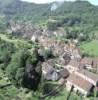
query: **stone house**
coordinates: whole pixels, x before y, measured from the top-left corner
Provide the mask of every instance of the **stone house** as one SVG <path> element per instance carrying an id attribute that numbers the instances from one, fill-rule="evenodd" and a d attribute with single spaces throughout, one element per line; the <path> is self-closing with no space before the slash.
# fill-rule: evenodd
<path id="1" fill-rule="evenodd" d="M 88 57 L 83 58 L 80 62 L 80 65 L 87 69 L 92 69 L 93 61 L 93 59 Z"/>
<path id="2" fill-rule="evenodd" d="M 48 61 L 43 63 L 42 66 L 42 72 L 44 79 L 48 80 L 57 81 L 58 80 L 60 76 L 58 72 L 57 72 L 55 68 L 55 64 L 53 60 L 48 60 Z"/>
<path id="3" fill-rule="evenodd" d="M 81 58 L 80 65 L 89 70 L 95 69 L 98 70 L 98 57 L 93 57 L 95 58 L 87 57 L 89 58 L 85 57 L 82 59 Z"/>
<path id="4" fill-rule="evenodd" d="M 70 90 L 71 90 L 72 86 L 74 91 L 79 93 L 85 96 L 89 96 L 93 87 L 92 83 L 91 83 L 83 78 L 73 73 L 71 74 L 70 75 L 67 80 L 66 85 L 67 89 Z"/>

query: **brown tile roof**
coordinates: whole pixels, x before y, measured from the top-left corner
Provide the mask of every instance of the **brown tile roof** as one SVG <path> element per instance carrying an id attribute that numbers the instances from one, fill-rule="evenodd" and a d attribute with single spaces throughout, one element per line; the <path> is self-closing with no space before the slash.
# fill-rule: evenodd
<path id="1" fill-rule="evenodd" d="M 80 62 L 79 62 L 75 60 L 71 60 L 69 63 L 69 65 L 73 66 L 74 67 L 79 67 Z"/>
<path id="2" fill-rule="evenodd" d="M 72 83 L 74 84 L 72 85 L 75 85 L 84 90 L 87 91 L 92 87 L 92 84 L 86 80 L 85 80 L 79 76 L 74 74 L 75 73 L 71 74 L 67 80 L 68 81 Z"/>
<path id="3" fill-rule="evenodd" d="M 97 82 L 98 80 L 98 74 L 95 74 L 87 70 L 83 69 L 78 71 L 78 72 L 82 74 L 91 79 Z"/>

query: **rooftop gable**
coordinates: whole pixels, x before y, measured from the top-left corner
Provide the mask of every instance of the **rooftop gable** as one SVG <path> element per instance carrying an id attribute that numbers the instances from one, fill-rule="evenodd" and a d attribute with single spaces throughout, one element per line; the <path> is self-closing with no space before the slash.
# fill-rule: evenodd
<path id="1" fill-rule="evenodd" d="M 86 91 L 89 91 L 92 86 L 92 84 L 86 80 L 77 75 L 73 73 L 72 73 L 67 80 L 68 81 L 72 83 L 73 85 L 78 87 Z"/>

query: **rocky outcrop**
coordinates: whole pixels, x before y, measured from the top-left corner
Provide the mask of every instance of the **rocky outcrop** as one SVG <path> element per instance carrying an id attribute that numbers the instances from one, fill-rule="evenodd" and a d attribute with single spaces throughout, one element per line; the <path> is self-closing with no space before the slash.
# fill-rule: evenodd
<path id="1" fill-rule="evenodd" d="M 31 39 L 32 37 L 33 36 L 37 37 L 42 35 L 42 31 L 44 31 L 39 27 L 33 26 L 31 23 L 27 22 L 26 23 L 20 22 L 10 21 L 12 22 L 7 23 L 7 32 L 13 35 L 14 36 L 21 36 L 25 38 Z"/>

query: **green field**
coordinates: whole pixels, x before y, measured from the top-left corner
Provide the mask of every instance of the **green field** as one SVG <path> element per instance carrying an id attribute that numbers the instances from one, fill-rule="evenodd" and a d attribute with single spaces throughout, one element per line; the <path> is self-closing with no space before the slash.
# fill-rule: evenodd
<path id="1" fill-rule="evenodd" d="M 80 46 L 80 50 L 81 48 L 82 53 L 84 53 L 90 56 L 98 56 L 98 40 L 94 40 L 93 41 L 86 43 L 82 43 Z"/>

